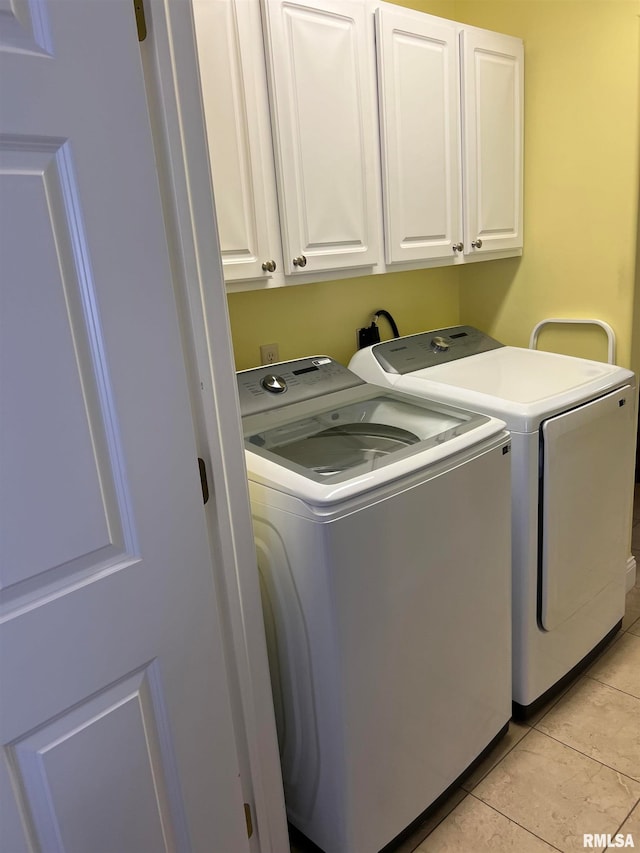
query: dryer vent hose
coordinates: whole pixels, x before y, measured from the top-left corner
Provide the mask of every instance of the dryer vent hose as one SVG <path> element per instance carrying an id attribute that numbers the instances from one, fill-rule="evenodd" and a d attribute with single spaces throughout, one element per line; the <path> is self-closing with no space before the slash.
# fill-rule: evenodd
<path id="1" fill-rule="evenodd" d="M 381 316 L 385 318 L 388 322 L 391 328 L 392 332 L 394 338 L 398 338 L 400 335 L 398 328 L 391 314 L 387 310 L 381 309 L 374 313 L 373 323 L 376 323 L 377 319 Z"/>
<path id="2" fill-rule="evenodd" d="M 358 349 L 373 345 L 380 342 L 380 335 L 377 323 L 378 317 L 383 316 L 388 321 L 392 331 L 393 337 L 398 338 L 399 334 L 398 328 L 393 318 L 389 312 L 382 308 L 374 313 L 370 326 L 358 329 L 357 332 L 357 343 Z"/>

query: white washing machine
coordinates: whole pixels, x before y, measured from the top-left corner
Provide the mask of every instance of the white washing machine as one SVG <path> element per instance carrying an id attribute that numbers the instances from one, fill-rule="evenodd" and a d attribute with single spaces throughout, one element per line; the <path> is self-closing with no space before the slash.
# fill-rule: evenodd
<path id="1" fill-rule="evenodd" d="M 580 670 L 617 631 L 624 613 L 627 565 L 630 546 L 636 424 L 635 379 L 631 371 L 612 365 L 567 356 L 503 345 L 470 326 L 457 326 L 391 340 L 356 352 L 349 367 L 366 380 L 454 404 L 503 419 L 512 435 L 513 549 L 513 665 L 514 717 L 527 717 Z"/>
<path id="2" fill-rule="evenodd" d="M 353 373 L 327 357 L 316 357 L 240 372 L 237 376 L 287 809 L 290 821 L 327 853 L 374 853 L 392 840 L 439 798 L 506 729 L 511 714 L 510 443 L 502 421 L 366 384 Z"/>

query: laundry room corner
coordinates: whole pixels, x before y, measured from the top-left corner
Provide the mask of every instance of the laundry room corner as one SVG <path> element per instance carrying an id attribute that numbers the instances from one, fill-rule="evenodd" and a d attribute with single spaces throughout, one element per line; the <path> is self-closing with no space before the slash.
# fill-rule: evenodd
<path id="1" fill-rule="evenodd" d="M 525 99 L 525 251 L 521 259 L 466 266 L 460 273 L 460 321 L 477 326 L 508 344 L 526 346 L 534 323 L 549 317 L 597 317 L 611 323 L 617 334 L 619 364 L 630 366 L 636 257 L 636 232 L 638 197 L 639 5 L 635 2 L 553 2 L 462 2 L 455 3 L 456 17 L 466 23 L 514 34 L 524 39 L 526 54 Z M 569 330 L 565 328 L 542 335 L 540 348 L 601 360 L 606 359 L 606 341 L 597 330 Z"/>

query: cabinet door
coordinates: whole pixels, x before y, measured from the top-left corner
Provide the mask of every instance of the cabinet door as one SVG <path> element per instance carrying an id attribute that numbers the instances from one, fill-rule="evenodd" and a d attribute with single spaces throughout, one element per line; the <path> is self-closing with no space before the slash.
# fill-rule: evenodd
<path id="1" fill-rule="evenodd" d="M 465 27 L 461 34 L 463 97 L 464 157 L 464 195 L 465 253 L 476 254 L 498 250 L 521 249 L 523 244 L 523 47 L 520 39 Z"/>
<path id="2" fill-rule="evenodd" d="M 304 273 L 373 265 L 378 261 L 375 150 L 377 138 L 374 116 L 375 103 L 373 50 L 368 40 L 364 3 L 350 0 L 327 0 L 303 3 L 284 0 L 263 0 L 278 192 L 286 273 Z"/>
<path id="3" fill-rule="evenodd" d="M 220 243 L 225 279 L 229 281 L 257 278 L 271 278 L 273 272 L 281 263 L 265 70 L 264 65 L 259 4 L 227 0 L 193 3 L 205 117 L 206 121 Z"/>
<path id="4" fill-rule="evenodd" d="M 453 257 L 462 238 L 460 199 L 459 69 L 456 25 L 442 19 L 383 3 L 376 11 L 376 24 L 384 214 L 385 258 L 387 263 Z"/>

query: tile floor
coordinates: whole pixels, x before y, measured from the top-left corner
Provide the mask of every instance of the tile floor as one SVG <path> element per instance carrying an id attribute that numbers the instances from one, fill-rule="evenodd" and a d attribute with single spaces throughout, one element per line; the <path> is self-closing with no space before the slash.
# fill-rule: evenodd
<path id="1" fill-rule="evenodd" d="M 584 851 L 583 833 L 611 835 L 632 833 L 636 849 L 640 848 L 640 487 L 636 487 L 632 548 L 638 562 L 637 584 L 627 595 L 626 613 L 621 632 L 586 672 L 525 724 L 510 723 L 510 730 L 487 759 L 444 804 L 395 849 L 393 853 L 543 853 L 547 851 Z M 292 853 L 310 853 L 318 850 L 296 834 L 292 835 Z M 593 847 L 601 851 L 615 848 Z"/>

